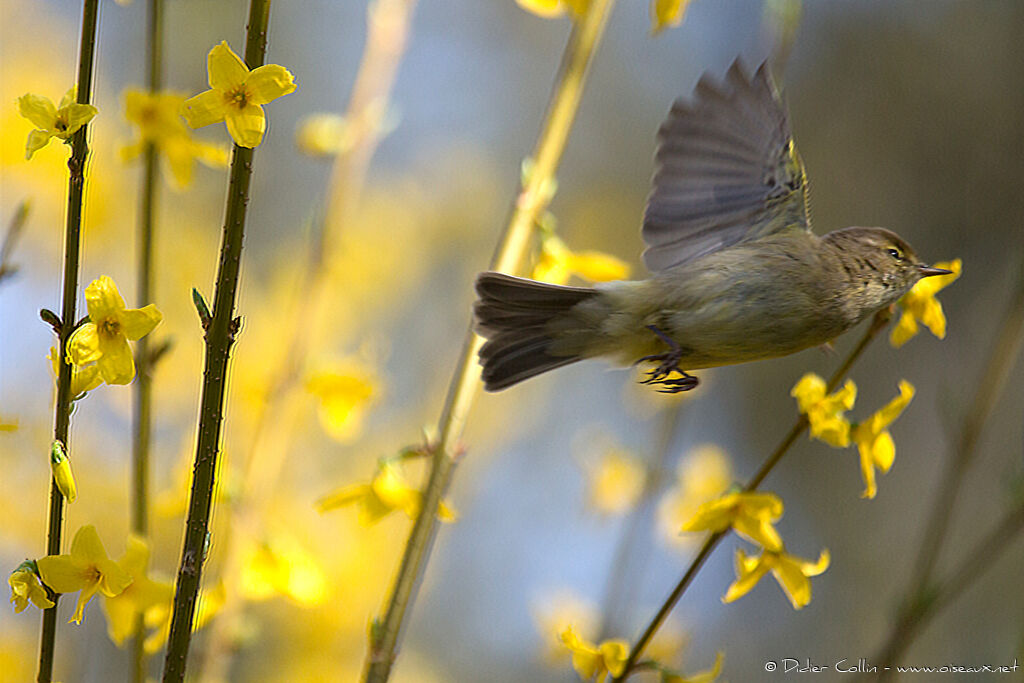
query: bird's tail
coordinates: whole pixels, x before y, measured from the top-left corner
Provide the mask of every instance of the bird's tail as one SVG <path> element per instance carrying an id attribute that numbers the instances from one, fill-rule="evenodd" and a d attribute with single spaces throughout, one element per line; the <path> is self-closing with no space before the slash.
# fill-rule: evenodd
<path id="1" fill-rule="evenodd" d="M 488 339 L 479 354 L 486 391 L 498 391 L 552 369 L 581 360 L 583 355 L 553 351 L 553 332 L 572 332 L 576 325 L 568 314 L 576 305 L 596 295 L 593 289 L 554 285 L 494 272 L 484 272 L 477 277 L 476 290 L 479 298 L 474 307 L 476 332 Z"/>

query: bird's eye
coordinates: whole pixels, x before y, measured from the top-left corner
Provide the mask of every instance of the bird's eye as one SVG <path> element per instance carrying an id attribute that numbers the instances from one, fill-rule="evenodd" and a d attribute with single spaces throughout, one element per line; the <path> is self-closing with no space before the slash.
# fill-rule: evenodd
<path id="1" fill-rule="evenodd" d="M 902 260 L 903 256 L 899 249 L 893 248 L 887 249 L 887 253 L 895 259 Z"/>

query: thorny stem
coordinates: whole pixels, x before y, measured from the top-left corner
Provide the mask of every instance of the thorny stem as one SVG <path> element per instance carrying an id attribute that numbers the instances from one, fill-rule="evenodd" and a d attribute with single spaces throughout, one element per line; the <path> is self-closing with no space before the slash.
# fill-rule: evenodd
<path id="1" fill-rule="evenodd" d="M 933 579 L 935 566 L 946 539 L 957 499 L 965 477 L 976 456 L 977 440 L 993 408 L 1002 394 L 1011 371 L 1024 345 L 1024 272 L 1022 272 L 1014 297 L 1003 319 L 974 397 L 959 434 L 955 451 L 948 460 L 922 540 L 918 558 L 908 583 L 908 589 L 892 632 L 881 651 L 872 661 L 878 661 L 880 667 L 892 667 L 910 644 L 926 613 L 937 608 L 932 603 L 938 599 Z"/>
<path id="2" fill-rule="evenodd" d="M 69 185 L 65 237 L 62 301 L 62 321 L 75 321 L 79 270 L 82 213 L 88 153 L 87 126 L 82 126 L 72 137 L 72 153 L 68 162 L 69 172 Z M 83 16 L 77 82 L 77 103 L 88 104 L 91 99 L 94 58 L 98 22 L 99 0 L 86 0 L 83 4 Z M 72 367 L 66 360 L 67 341 L 73 331 L 69 324 L 63 324 L 58 345 L 59 364 L 55 410 L 54 440 L 61 442 L 70 453 L 68 437 L 72 405 L 71 386 Z M 58 595 L 46 588 L 54 606 L 43 611 L 37 682 L 47 683 L 51 680 L 54 654 Z M 50 502 L 47 541 L 47 555 L 60 555 L 64 499 L 55 481 L 51 481 Z"/>
<path id="3" fill-rule="evenodd" d="M 252 440 L 247 450 L 241 487 L 228 510 L 230 528 L 237 530 L 218 544 L 223 554 L 222 573 L 226 576 L 237 576 L 241 572 L 243 537 L 261 532 L 267 496 L 272 495 L 289 452 L 288 447 L 296 421 L 301 374 L 311 352 L 309 328 L 317 329 L 329 310 L 330 297 L 334 294 L 329 277 L 341 230 L 348 224 L 363 192 L 367 170 L 383 134 L 376 115 L 385 109 L 406 47 L 406 41 L 417 0 L 374 0 L 367 9 L 367 41 L 345 116 L 360 131 L 352 148 L 336 156 L 327 202 L 326 217 L 315 224 L 320 233 L 313 236 L 309 261 L 292 307 L 291 323 L 283 325 L 288 336 L 279 365 L 268 374 L 271 378 L 255 424 Z M 200 681 L 227 681 L 239 622 L 245 608 L 244 599 L 230 583 L 225 585 L 225 601 L 209 628 L 206 650 L 198 672 Z"/>
<path id="4" fill-rule="evenodd" d="M 383 683 L 388 680 L 395 657 L 405 615 L 412 603 L 436 532 L 436 510 L 451 480 L 461 437 L 468 414 L 479 388 L 480 370 L 476 356 L 483 342 L 470 329 L 465 337 L 460 357 L 439 420 L 438 441 L 432 445 L 431 469 L 421 508 L 409 535 L 384 617 L 372 631 L 364 678 L 367 683 Z M 519 272 L 528 252 L 535 225 L 549 198 L 544 191 L 554 177 L 576 114 L 590 64 L 604 31 L 614 0 L 594 0 L 585 15 L 574 27 L 568 42 L 543 128 L 534 153 L 534 170 L 516 202 L 510 221 L 502 235 L 491 263 L 492 270 L 513 273 Z"/>
<path id="5" fill-rule="evenodd" d="M 212 503 L 230 349 L 238 326 L 234 311 L 254 150 L 234 145 L 227 203 L 211 322 L 205 335 L 206 351 L 196 453 L 184 543 L 177 579 L 170 632 L 163 676 L 164 683 L 180 683 L 184 680 L 197 596 L 200 583 Z M 244 59 L 249 68 L 256 69 L 264 63 L 271 0 L 251 0 Z"/>
<path id="6" fill-rule="evenodd" d="M 148 335 L 138 340 L 136 348 L 136 362 L 137 374 L 134 390 L 132 460 L 132 492 L 131 527 L 133 532 L 143 538 L 148 538 L 149 468 L 152 414 L 152 358 Z M 151 140 L 146 143 L 144 153 L 144 176 L 142 185 L 139 230 L 137 300 L 139 306 L 145 306 L 152 300 L 154 228 L 157 196 L 157 149 Z M 162 34 L 163 0 L 149 0 L 147 27 L 147 86 L 150 93 L 156 93 L 162 86 Z M 142 614 L 137 614 L 135 621 L 132 643 L 133 683 L 143 683 L 146 679 L 146 657 L 144 649 L 144 623 Z"/>
<path id="7" fill-rule="evenodd" d="M 711 553 L 729 531 L 719 531 L 709 535 L 679 582 L 665 601 L 631 650 L 623 671 L 613 680 L 617 683 L 625 680 L 636 667 L 641 654 L 689 586 Z M 840 366 L 833 374 L 827 384 L 827 391 L 831 392 L 843 379 L 868 346 L 887 325 L 891 317 L 891 311 L 887 308 L 878 312 L 873 318 L 865 333 Z M 808 426 L 807 418 L 801 415 L 788 433 L 750 481 L 742 488 L 746 492 L 755 491 Z"/>

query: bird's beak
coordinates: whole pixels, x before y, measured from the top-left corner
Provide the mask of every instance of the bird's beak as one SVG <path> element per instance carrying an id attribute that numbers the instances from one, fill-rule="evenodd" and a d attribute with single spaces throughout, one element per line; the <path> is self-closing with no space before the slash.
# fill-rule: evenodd
<path id="1" fill-rule="evenodd" d="M 928 266 L 920 263 L 917 267 L 922 277 L 924 277 L 953 274 L 953 271 L 945 269 Z"/>

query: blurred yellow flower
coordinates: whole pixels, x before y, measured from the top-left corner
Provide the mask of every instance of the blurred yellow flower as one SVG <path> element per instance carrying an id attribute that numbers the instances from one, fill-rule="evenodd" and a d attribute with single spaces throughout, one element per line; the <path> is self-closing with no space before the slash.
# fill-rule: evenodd
<path id="1" fill-rule="evenodd" d="M 541 253 L 532 273 L 533 279 L 556 284 L 566 284 L 573 274 L 593 282 L 603 282 L 627 279 L 630 272 L 630 265 L 615 257 L 598 251 L 572 252 L 560 238 L 552 232 L 546 231 L 542 233 Z"/>
<path id="2" fill-rule="evenodd" d="M 212 48 L 208 56 L 208 74 L 210 89 L 185 101 L 182 113 L 190 127 L 198 128 L 225 120 L 229 133 L 236 144 L 242 147 L 252 148 L 260 145 L 266 126 L 266 119 L 261 105 L 292 92 L 296 89 L 292 74 L 283 67 L 275 64 L 261 66 L 251 71 L 235 52 L 224 41 Z"/>
<path id="3" fill-rule="evenodd" d="M 623 671 L 629 652 L 629 644 L 623 640 L 607 640 L 598 645 L 587 641 L 579 637 L 571 625 L 559 633 L 559 638 L 572 654 L 572 665 L 577 674 L 585 680 L 603 680 L 607 673 L 617 677 Z"/>
<path id="4" fill-rule="evenodd" d="M 77 329 L 68 341 L 67 354 L 69 361 L 76 365 L 84 365 L 96 361 L 101 378 L 108 384 L 129 384 L 135 376 L 134 360 L 128 341 L 138 339 L 151 332 L 162 319 L 162 315 L 152 303 L 141 309 L 127 309 L 114 281 L 107 276 L 101 276 L 84 289 L 90 321 Z"/>
<path id="5" fill-rule="evenodd" d="M 652 33 L 657 34 L 665 28 L 670 27 L 679 26 L 681 23 L 686 10 L 691 0 L 651 0 Z"/>
<path id="6" fill-rule="evenodd" d="M 87 525 L 80 528 L 73 539 L 70 554 L 43 557 L 37 560 L 39 574 L 45 584 L 58 593 L 81 591 L 74 614 L 69 622 L 81 623 L 85 604 L 98 592 L 108 597 L 116 596 L 132 583 L 132 577 L 108 556 L 93 525 Z"/>
<path id="7" fill-rule="evenodd" d="M 83 397 L 85 393 L 99 386 L 103 381 L 99 373 L 99 366 L 95 363 L 87 365 L 72 365 L 71 382 L 71 388 L 70 393 L 73 401 Z M 51 347 L 47 358 L 51 363 L 55 381 L 59 375 L 59 355 L 56 347 Z"/>
<path id="8" fill-rule="evenodd" d="M 379 395 L 378 380 L 367 366 L 351 360 L 345 360 L 325 364 L 310 373 L 306 381 L 306 389 L 319 399 L 318 415 L 321 425 L 331 437 L 343 443 L 351 441 L 359 436 L 366 411 Z"/>
<path id="9" fill-rule="evenodd" d="M 18 423 L 16 419 L 9 420 L 5 418 L 0 418 L 0 432 L 12 432 L 17 431 L 18 427 Z"/>
<path id="10" fill-rule="evenodd" d="M 892 400 L 866 420 L 853 426 L 851 436 L 859 451 L 862 475 L 866 488 L 860 497 L 867 498 L 874 498 L 877 490 L 875 474 L 876 466 L 883 474 L 888 472 L 894 462 L 895 446 L 890 433 L 886 428 L 899 417 L 914 396 L 915 388 L 908 382 L 902 379 L 899 384 L 900 395 Z"/>
<path id="11" fill-rule="evenodd" d="M 369 136 L 379 140 L 394 130 L 397 124 L 396 118 L 381 101 L 375 101 L 363 108 L 361 115 L 354 119 L 336 114 L 320 113 L 310 115 L 300 122 L 296 130 L 296 144 L 300 151 L 311 156 L 318 157 L 332 156 L 349 152 L 359 141 Z"/>
<path id="12" fill-rule="evenodd" d="M 11 589 L 11 596 L 10 600 L 14 605 L 15 612 L 19 613 L 25 610 L 30 601 L 37 607 L 41 609 L 47 609 L 54 606 L 54 602 L 49 599 L 45 590 L 39 582 L 35 563 L 31 561 L 25 561 L 9 575 L 8 582 Z"/>
<path id="13" fill-rule="evenodd" d="M 140 155 L 148 144 L 152 143 L 157 148 L 166 164 L 176 187 L 183 188 L 191 183 L 195 160 L 214 168 L 225 168 L 228 164 L 228 151 L 225 147 L 195 139 L 180 117 L 180 112 L 185 100 L 184 95 L 167 91 L 152 93 L 145 91 L 130 89 L 125 92 L 125 117 L 138 128 L 140 140 L 121 149 L 122 161 L 128 161 Z"/>
<path id="14" fill-rule="evenodd" d="M 322 603 L 327 594 L 327 583 L 326 578 L 316 559 L 294 539 L 278 534 L 271 540 L 247 542 L 242 553 L 243 558 L 241 574 L 239 578 L 240 592 L 247 600 L 262 601 L 279 594 L 287 597 L 299 604 L 308 607 Z"/>
<path id="15" fill-rule="evenodd" d="M 686 544 L 691 538 L 680 533 L 680 528 L 695 515 L 700 506 L 722 494 L 730 485 L 734 478 L 727 455 L 721 448 L 713 444 L 702 444 L 692 449 L 677 466 L 677 481 L 664 495 L 658 506 L 658 522 L 664 538 L 674 544 Z"/>
<path id="16" fill-rule="evenodd" d="M 791 390 L 791 395 L 797 399 L 800 413 L 806 414 L 810 425 L 810 437 L 816 438 L 836 447 L 847 447 L 850 442 L 850 424 L 843 413 L 853 407 L 857 392 L 854 380 L 848 379 L 842 387 L 831 394 L 826 395 L 827 383 L 819 376 L 813 373 L 806 373 Z"/>
<path id="17" fill-rule="evenodd" d="M 560 662 L 564 652 L 560 644 L 555 644 L 549 636 L 553 633 L 561 633 L 570 628 L 574 628 L 578 632 L 585 634 L 593 632 L 598 628 L 600 616 L 597 606 L 592 602 L 584 599 L 570 590 L 566 589 L 542 596 L 532 602 L 531 613 L 544 644 L 543 657 L 547 663 L 552 664 Z"/>
<path id="18" fill-rule="evenodd" d="M 682 526 L 682 530 L 692 532 L 704 531 L 721 532 L 731 527 L 740 535 L 768 550 L 777 551 L 782 550 L 782 540 L 773 525 L 783 514 L 784 509 L 782 500 L 774 494 L 755 492 L 733 492 L 701 505 L 694 517 Z"/>
<path id="19" fill-rule="evenodd" d="M 962 269 L 962 259 L 956 259 L 952 261 L 936 263 L 935 267 L 954 271 L 950 274 L 927 277 L 919 280 L 909 292 L 902 297 L 898 303 L 902 311 L 901 317 L 891 333 L 890 344 L 897 349 L 918 333 L 918 321 L 924 324 L 938 339 L 944 339 L 946 331 L 946 319 L 941 305 L 935 297 L 938 292 L 953 282 L 960 276 Z"/>
<path id="20" fill-rule="evenodd" d="M 64 497 L 67 503 L 73 502 L 77 496 L 77 487 L 71 469 L 70 462 L 66 455 L 63 445 L 60 441 L 54 440 L 51 446 L 51 468 L 53 478 L 59 490 Z"/>
<path id="21" fill-rule="evenodd" d="M 174 589 L 170 582 L 160 582 L 150 579 L 147 574 L 150 552 L 149 546 L 143 538 L 132 534 L 128 539 L 126 551 L 117 564 L 132 580 L 131 584 L 116 596 L 105 596 L 102 605 L 107 618 L 108 636 L 119 648 L 134 632 L 137 617 L 144 614 L 153 607 L 170 605 L 173 599 Z"/>
<path id="22" fill-rule="evenodd" d="M 808 577 L 816 576 L 824 572 L 829 566 L 830 556 L 827 549 L 822 551 L 817 562 L 810 562 L 781 551 L 775 552 L 765 550 L 758 556 L 749 558 L 743 550 L 737 549 L 736 566 L 737 580 L 731 584 L 722 600 L 726 603 L 732 602 L 747 594 L 767 572 L 771 571 L 795 609 L 799 610 L 811 601 L 811 585 Z"/>
<path id="23" fill-rule="evenodd" d="M 587 503 L 600 513 L 611 515 L 621 514 L 629 510 L 638 500 L 644 487 L 645 473 L 643 463 L 623 450 L 610 448 L 596 462 L 587 465 Z"/>
<path id="24" fill-rule="evenodd" d="M 29 134 L 26 144 L 25 159 L 31 159 L 34 153 L 48 144 L 53 137 L 66 141 L 76 132 L 98 114 L 98 109 L 92 105 L 76 103 L 77 88 L 73 87 L 62 98 L 59 107 L 55 107 L 49 98 L 29 93 L 22 96 L 18 99 L 19 113 L 37 127 Z"/>
<path id="25" fill-rule="evenodd" d="M 590 0 L 516 0 L 517 4 L 524 9 L 542 17 L 550 18 L 560 16 L 567 10 L 571 13 L 574 18 L 580 18 L 586 13 L 590 5 Z"/>
<path id="26" fill-rule="evenodd" d="M 417 516 L 422 502 L 422 493 L 405 481 L 399 465 L 391 462 L 383 462 L 371 483 L 350 485 L 342 488 L 317 502 L 316 507 L 321 512 L 356 503 L 360 505 L 360 523 L 366 526 L 374 524 L 395 510 L 402 510 L 411 520 Z M 440 501 L 437 512 L 439 519 L 449 522 L 454 521 L 456 514 L 445 502 Z"/>

